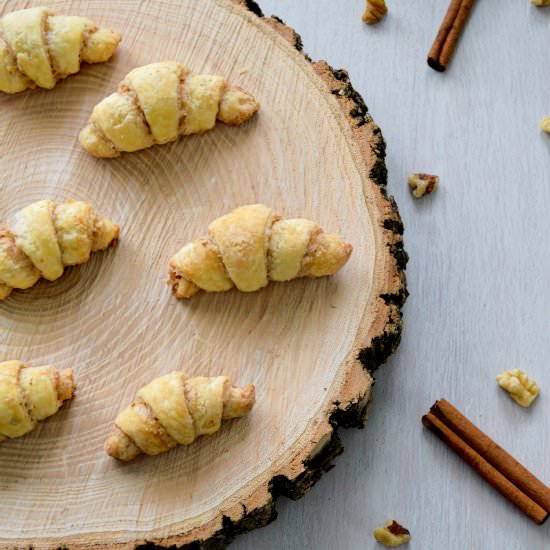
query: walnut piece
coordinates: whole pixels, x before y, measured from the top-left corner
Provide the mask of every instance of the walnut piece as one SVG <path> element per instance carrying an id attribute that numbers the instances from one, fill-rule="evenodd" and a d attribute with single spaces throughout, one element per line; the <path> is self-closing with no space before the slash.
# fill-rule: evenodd
<path id="1" fill-rule="evenodd" d="M 363 22 L 370 24 L 375 24 L 379 22 L 384 16 L 387 12 L 387 7 L 384 0 L 367 0 L 366 3 L 365 10 L 362 17 Z"/>
<path id="2" fill-rule="evenodd" d="M 386 547 L 397 547 L 410 541 L 410 532 L 394 520 L 388 520 L 384 527 L 379 527 L 374 530 L 374 538 Z"/>
<path id="3" fill-rule="evenodd" d="M 437 187 L 439 183 L 439 178 L 438 176 L 422 173 L 413 173 L 408 176 L 408 182 L 412 195 L 416 198 L 420 198 L 433 192 Z"/>
<path id="4" fill-rule="evenodd" d="M 540 128 L 545 132 L 550 133 L 550 116 L 544 118 L 543 119 L 540 124 Z M 550 0 L 548 0 L 549 4 L 550 6 Z"/>
<path id="5" fill-rule="evenodd" d="M 531 3 L 536 6 L 543 6 L 550 5 L 550 0 L 531 0 Z"/>
<path id="6" fill-rule="evenodd" d="M 508 392 L 511 397 L 520 405 L 524 407 L 529 407 L 540 392 L 540 387 L 522 371 L 518 369 L 506 371 L 497 376 L 496 379 L 499 385 Z"/>

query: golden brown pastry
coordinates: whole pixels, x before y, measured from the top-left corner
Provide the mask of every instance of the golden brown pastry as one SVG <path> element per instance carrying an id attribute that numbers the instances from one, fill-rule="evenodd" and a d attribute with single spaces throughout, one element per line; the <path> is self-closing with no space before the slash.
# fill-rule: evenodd
<path id="1" fill-rule="evenodd" d="M 46 7 L 37 7 L 12 12 L 5 15 L 0 19 L 0 90 L 7 93 L 16 93 L 36 86 L 49 89 L 53 88 L 59 80 L 79 71 L 81 62 L 94 63 L 105 62 L 111 58 L 121 39 L 117 32 L 106 29 L 100 29 L 89 19 L 75 16 L 53 15 Z"/>
<path id="2" fill-rule="evenodd" d="M 352 251 L 352 245 L 343 241 L 339 235 L 325 233 L 316 223 L 306 219 L 283 219 L 269 207 L 261 204 L 254 204 L 240 207 L 212 222 L 208 228 L 209 236 L 198 239 L 184 246 L 170 261 L 169 284 L 177 298 L 189 298 L 201 290 L 212 292 L 226 291 L 236 286 L 240 291 L 249 292 L 265 287 L 269 281 L 288 281 L 298 277 L 320 277 L 335 274 L 346 263 Z"/>
<path id="3" fill-rule="evenodd" d="M 201 133 L 213 128 L 217 120 L 232 126 L 240 125 L 252 117 L 260 107 L 255 98 L 237 86 L 229 86 L 224 77 L 209 75 L 193 75 L 181 64 L 171 61 L 148 64 L 132 70 L 119 85 L 118 91 L 105 98 L 95 106 L 88 124 L 80 131 L 79 140 L 84 149 L 96 157 L 110 158 L 119 156 L 121 152 L 131 152 L 147 148 L 155 144 L 162 144 L 176 140 L 180 136 Z"/>
<path id="4" fill-rule="evenodd" d="M 31 287 L 42 277 L 54 281 L 62 275 L 65 267 L 87 262 L 91 252 L 105 249 L 117 240 L 119 233 L 119 226 L 107 219 L 100 217 L 88 203 L 70 200 L 66 203 L 60 204 L 50 200 L 43 200 L 31 204 L 16 213 L 12 224 L 0 226 L 0 300 L 5 299 L 14 288 L 23 289 Z"/>
<path id="5" fill-rule="evenodd" d="M 38 421 L 42 420 L 56 413 L 62 405 L 64 401 L 72 398 L 75 387 L 73 379 L 73 371 L 70 367 L 61 371 L 51 366 L 28 367 L 18 360 L 0 362 L 0 440 L 22 436 L 35 428 Z"/>
<path id="6" fill-rule="evenodd" d="M 249 413 L 255 403 L 255 390 L 253 385 L 242 387 L 233 386 L 225 376 L 188 378 L 181 372 L 175 372 L 159 377 L 140 389 L 134 402 L 117 416 L 112 434 L 108 438 L 105 443 L 105 450 L 111 456 L 124 461 L 132 460 L 141 453 L 156 455 L 173 448 L 178 444 L 188 445 L 201 435 L 210 435 L 219 430 L 222 420 L 241 417 Z"/>

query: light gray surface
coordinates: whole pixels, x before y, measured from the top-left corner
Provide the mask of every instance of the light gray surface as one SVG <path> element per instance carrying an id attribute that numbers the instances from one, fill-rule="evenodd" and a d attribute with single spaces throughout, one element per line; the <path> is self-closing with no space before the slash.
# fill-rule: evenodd
<path id="1" fill-rule="evenodd" d="M 361 24 L 362 0 L 261 0 L 264 13 L 278 15 L 301 34 L 307 54 L 348 70 L 355 88 L 363 95 L 387 142 L 389 190 L 396 197 L 405 225 L 405 244 L 411 258 L 407 270 L 410 296 L 405 309 L 405 328 L 400 349 L 378 373 L 367 430 L 340 430 L 345 450 L 333 469 L 299 502 L 279 499 L 277 522 L 240 538 L 230 547 L 236 550 L 280 549 L 351 550 L 380 548 L 371 536 L 374 527 L 393 517 L 412 530 L 411 550 L 541 550 L 550 548 L 550 522 L 537 528 L 480 479 L 431 434 L 423 430 L 419 418 L 438 397 L 445 396 L 543 480 L 550 484 L 550 399 L 550 342 L 549 235 L 550 229 L 550 138 L 537 129 L 541 118 L 550 114 L 550 8 L 536 9 L 526 0 L 483 0 L 475 7 L 449 71 L 441 76 L 427 67 L 425 58 L 449 2 L 388 0 L 390 14 L 375 28 Z M 494 382 L 495 375 L 504 369 L 521 367 L 541 385 L 543 392 L 529 411 L 518 407 Z M 441 186 L 436 194 L 416 203 L 411 199 L 405 183 L 409 171 L 426 171 L 441 175 Z"/>

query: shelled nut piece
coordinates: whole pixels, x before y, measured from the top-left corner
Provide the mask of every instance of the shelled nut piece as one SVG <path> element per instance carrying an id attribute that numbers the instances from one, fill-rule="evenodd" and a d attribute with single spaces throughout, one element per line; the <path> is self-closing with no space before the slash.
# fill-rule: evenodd
<path id="1" fill-rule="evenodd" d="M 379 22 L 384 16 L 387 12 L 387 7 L 384 0 L 367 0 L 366 3 L 365 10 L 362 17 L 363 22 L 370 24 L 375 24 Z"/>
<path id="2" fill-rule="evenodd" d="M 540 127 L 544 132 L 549 133 L 550 133 L 550 116 L 543 118 L 540 124 Z M 548 0 L 549 6 L 550 4 L 550 0 Z"/>
<path id="3" fill-rule="evenodd" d="M 397 547 L 410 541 L 410 532 L 394 520 L 388 520 L 384 527 L 379 527 L 375 529 L 373 533 L 376 540 L 387 547 Z"/>
<path id="4" fill-rule="evenodd" d="M 521 406 L 525 407 L 529 407 L 540 392 L 540 387 L 522 371 L 518 369 L 513 369 L 502 373 L 497 376 L 496 379 L 499 385 L 508 392 L 511 397 Z"/>
<path id="5" fill-rule="evenodd" d="M 550 5 L 550 0 L 531 0 L 531 3 L 536 6 L 545 6 Z"/>
<path id="6" fill-rule="evenodd" d="M 416 198 L 420 198 L 433 192 L 437 187 L 439 183 L 439 178 L 438 176 L 422 173 L 413 173 L 408 176 L 408 182 L 412 195 Z"/>

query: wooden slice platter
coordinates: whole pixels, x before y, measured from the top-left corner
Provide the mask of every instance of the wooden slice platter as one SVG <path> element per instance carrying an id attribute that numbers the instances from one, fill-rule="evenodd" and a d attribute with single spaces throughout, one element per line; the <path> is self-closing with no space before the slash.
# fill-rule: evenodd
<path id="1" fill-rule="evenodd" d="M 274 518 L 275 499 L 280 495 L 296 498 L 308 490 L 341 450 L 336 428 L 363 425 L 373 379 L 371 373 L 397 347 L 401 326 L 400 308 L 406 297 L 401 222 L 394 201 L 386 195 L 385 145 L 381 134 L 344 71 L 334 71 L 324 62 L 312 62 L 301 52 L 300 36 L 277 20 L 264 18 L 253 1 L 207 0 L 107 1 L 99 0 L 49 1 L 52 11 L 85 16 L 121 32 L 124 40 L 112 62 L 88 67 L 51 90 L 0 97 L 0 220 L 5 220 L 30 202 L 44 198 L 86 200 L 123 227 L 118 247 L 96 254 L 87 265 L 71 269 L 55 283 L 41 282 L 29 291 L 18 291 L 0 305 L 0 360 L 18 358 L 32 365 L 49 364 L 76 369 L 77 398 L 27 436 L 0 444 L 0 547 L 130 548 L 149 541 L 162 546 L 222 547 L 241 532 L 264 525 Z M 165 284 L 169 258 L 186 242 L 202 234 L 211 220 L 244 203 L 265 202 L 286 216 L 310 218 L 353 243 L 355 249 L 349 264 L 335 277 L 276 284 L 256 293 L 201 294 L 186 302 L 176 301 Z M 94 104 L 110 92 L 132 67 L 167 59 L 179 60 L 196 71 L 222 74 L 254 93 L 263 106 L 258 116 L 241 128 L 218 127 L 207 133 L 112 160 L 97 160 L 81 150 L 76 139 Z M 217 434 L 159 456 L 122 464 L 105 455 L 102 443 L 118 411 L 132 400 L 139 386 L 178 367 L 193 375 L 227 374 L 235 384 L 255 383 L 258 402 L 249 417 L 226 423 Z M 0 3 L 1 13 L 37 3 L 16 0 Z"/>

